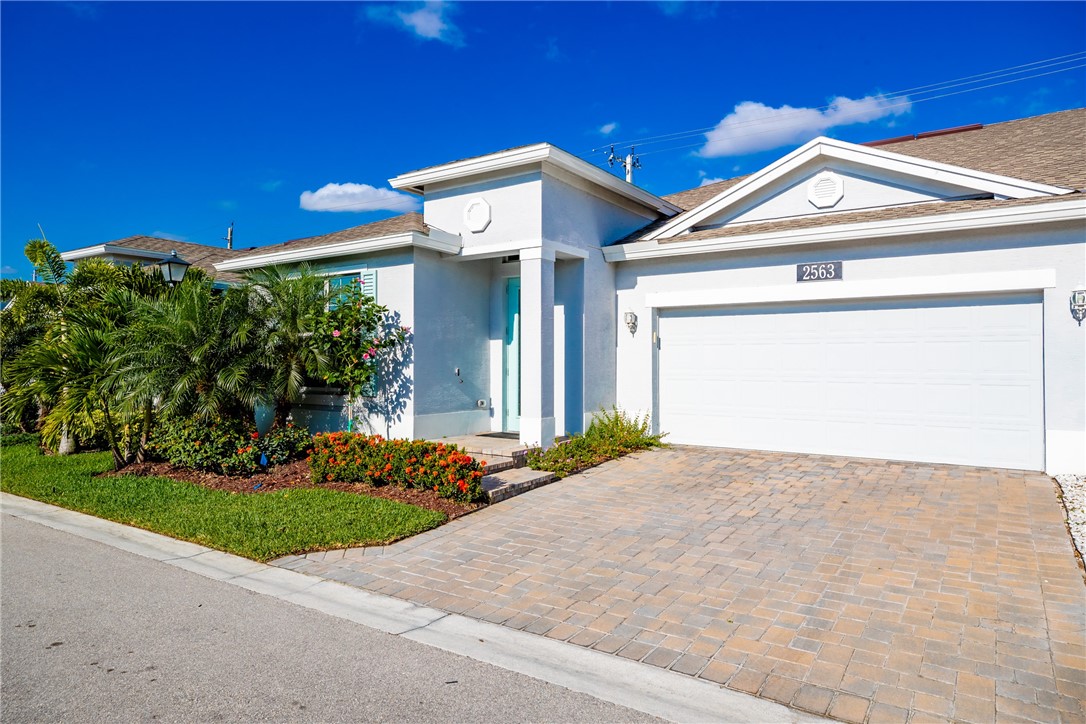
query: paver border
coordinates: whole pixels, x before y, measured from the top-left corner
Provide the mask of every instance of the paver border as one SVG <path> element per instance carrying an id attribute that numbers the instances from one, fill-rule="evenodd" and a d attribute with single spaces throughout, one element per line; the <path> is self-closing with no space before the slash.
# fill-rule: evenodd
<path id="1" fill-rule="evenodd" d="M 535 635 L 377 594 L 311 575 L 274 567 L 195 544 L 6 493 L 0 493 L 0 513 L 8 514 L 233 585 L 522 674 L 671 721 L 709 721 L 742 723 L 777 722 L 824 722 L 829 720 L 680 674 Z"/>

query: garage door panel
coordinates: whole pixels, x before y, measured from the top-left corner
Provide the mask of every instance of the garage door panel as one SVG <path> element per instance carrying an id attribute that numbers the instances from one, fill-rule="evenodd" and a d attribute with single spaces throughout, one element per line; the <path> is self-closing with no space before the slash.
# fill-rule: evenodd
<path id="1" fill-rule="evenodd" d="M 662 312 L 660 319 L 659 396 L 661 428 L 672 442 L 1038 469 L 1043 465 L 1043 415 L 1041 307 L 1040 295 L 993 296 Z"/>

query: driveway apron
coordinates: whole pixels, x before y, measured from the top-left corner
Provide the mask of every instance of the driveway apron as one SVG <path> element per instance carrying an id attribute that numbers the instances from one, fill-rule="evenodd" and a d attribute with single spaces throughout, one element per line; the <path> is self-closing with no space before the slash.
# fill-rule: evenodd
<path id="1" fill-rule="evenodd" d="M 1086 692 L 1086 590 L 1051 478 L 1032 472 L 737 450 L 678 447 L 632 455 L 475 513 L 412 539 L 381 548 L 343 550 L 279 559 L 277 565 L 676 671 L 801 709 L 847 721 L 1083 721 Z"/>

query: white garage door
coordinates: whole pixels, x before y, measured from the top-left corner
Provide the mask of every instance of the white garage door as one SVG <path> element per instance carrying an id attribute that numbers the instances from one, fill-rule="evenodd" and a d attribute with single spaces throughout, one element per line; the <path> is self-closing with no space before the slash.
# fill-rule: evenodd
<path id="1" fill-rule="evenodd" d="M 676 443 L 1030 469 L 1043 469 L 1042 305 L 1038 294 L 680 310 L 660 311 L 659 406 L 661 429 Z"/>

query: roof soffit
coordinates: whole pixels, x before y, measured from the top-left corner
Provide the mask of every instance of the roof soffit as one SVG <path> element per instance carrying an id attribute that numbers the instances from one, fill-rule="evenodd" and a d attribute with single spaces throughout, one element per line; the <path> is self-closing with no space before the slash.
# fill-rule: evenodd
<path id="1" fill-rule="evenodd" d="M 839 163 L 854 170 L 863 169 L 873 178 L 886 178 L 891 184 L 914 178 L 919 185 L 963 189 L 973 193 L 989 193 L 1002 198 L 1024 198 L 1065 194 L 1073 190 L 935 162 L 823 137 L 819 137 L 695 207 L 646 234 L 643 238 L 647 240 L 672 238 L 707 223 L 713 218 L 726 217 L 730 210 L 741 209 L 771 195 L 775 189 L 784 190 L 806 168 L 817 168 L 820 163 L 832 167 Z"/>

